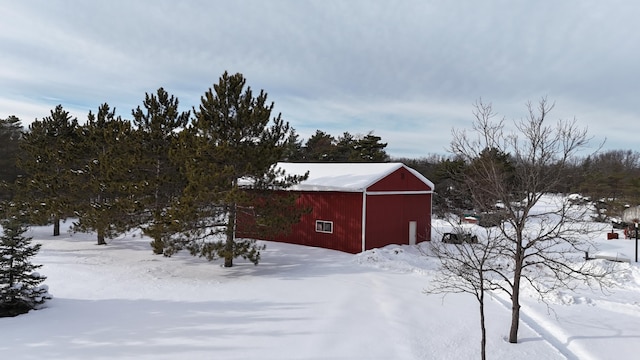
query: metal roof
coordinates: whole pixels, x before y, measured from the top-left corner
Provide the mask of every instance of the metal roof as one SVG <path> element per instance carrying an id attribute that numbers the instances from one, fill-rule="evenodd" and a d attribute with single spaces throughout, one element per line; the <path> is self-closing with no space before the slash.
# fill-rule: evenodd
<path id="1" fill-rule="evenodd" d="M 379 163 L 296 163 L 278 162 L 275 167 L 284 170 L 287 175 L 304 175 L 308 170 L 309 174 L 308 179 L 300 183 L 289 188 L 290 190 L 319 191 L 334 191 L 357 192 L 365 191 L 370 186 L 392 173 L 401 168 L 406 169 L 432 189 L 434 188 L 434 184 L 421 174 L 414 170 L 399 162 Z"/>

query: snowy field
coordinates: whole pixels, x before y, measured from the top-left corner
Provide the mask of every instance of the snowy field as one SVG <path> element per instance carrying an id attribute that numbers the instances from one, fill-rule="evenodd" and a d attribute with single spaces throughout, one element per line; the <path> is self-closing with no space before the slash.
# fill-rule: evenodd
<path id="1" fill-rule="evenodd" d="M 146 239 L 133 233 L 113 240 L 106 246 L 97 246 L 93 235 L 63 233 L 60 237 L 51 237 L 51 227 L 34 227 L 28 234 L 44 245 L 33 263 L 44 265 L 40 272 L 48 277 L 45 283 L 54 297 L 44 309 L 13 318 L 0 318 L 0 359 L 278 359 L 322 360 L 326 359 L 478 359 L 480 338 L 477 303 L 471 295 L 424 295 L 423 290 L 433 277 L 438 261 L 423 254 L 428 246 L 391 246 L 354 255 L 329 250 L 269 242 L 258 267 L 238 260 L 231 270 L 184 253 L 169 259 L 153 255 Z M 640 267 L 634 261 L 634 240 L 606 240 L 606 228 L 597 240 L 605 253 L 626 255 L 633 262 L 617 264 L 616 281 L 620 285 L 609 294 L 583 289 L 576 292 L 560 291 L 549 297 L 550 309 L 528 292 L 524 292 L 519 345 L 505 341 L 509 329 L 510 313 L 507 299 L 495 294 L 487 301 L 488 359 L 640 359 Z"/>

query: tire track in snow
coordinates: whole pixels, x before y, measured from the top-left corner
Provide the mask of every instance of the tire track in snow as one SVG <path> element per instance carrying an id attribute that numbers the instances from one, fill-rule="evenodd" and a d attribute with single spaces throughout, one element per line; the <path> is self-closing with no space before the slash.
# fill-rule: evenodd
<path id="1" fill-rule="evenodd" d="M 345 359 L 349 358 L 347 354 L 359 353 L 363 359 L 381 360 L 392 359 L 413 359 L 402 352 L 396 340 L 396 328 L 389 325 L 390 321 L 387 314 L 387 309 L 381 306 L 380 301 L 385 302 L 380 296 L 380 291 L 385 292 L 383 283 L 381 291 L 376 278 L 362 274 L 346 278 L 322 279 L 327 283 L 322 287 L 332 289 L 331 296 L 317 305 L 321 314 L 313 320 L 316 324 L 317 331 L 312 342 L 306 344 L 312 353 L 322 354 L 323 359 Z M 364 333 L 374 334 L 374 336 L 361 336 Z M 366 319 L 365 323 L 360 319 Z"/>
<path id="2" fill-rule="evenodd" d="M 403 317 L 396 298 L 391 295 L 398 292 L 391 289 L 388 283 L 384 283 L 383 279 L 389 281 L 384 277 L 374 276 L 369 279 L 373 284 L 375 305 L 377 305 L 379 312 L 382 316 L 382 320 L 388 325 L 388 332 L 393 339 L 396 349 L 396 359 L 409 359 L 414 357 L 411 353 L 412 345 L 410 339 L 410 335 L 407 331 L 406 327 L 403 327 L 400 321 Z"/>
<path id="3" fill-rule="evenodd" d="M 524 311 L 526 307 L 521 305 L 520 318 L 521 323 L 529 328 L 543 339 L 563 356 L 568 360 L 585 360 L 594 359 L 586 350 L 574 345 L 578 349 L 569 349 L 567 345 L 567 337 L 561 329 L 546 319 L 540 316 L 534 311 Z M 490 296 L 503 306 L 507 311 L 511 312 L 511 304 L 510 299 L 504 297 L 505 295 L 489 292 Z"/>
<path id="4" fill-rule="evenodd" d="M 375 355 L 369 354 L 362 358 L 391 359 L 416 359 L 414 340 L 411 333 L 403 322 L 404 316 L 402 310 L 402 303 L 397 297 L 398 290 L 392 278 L 378 274 L 365 274 L 358 276 L 356 281 L 340 279 L 340 283 L 348 289 L 341 295 L 345 298 L 339 301 L 346 303 L 352 303 L 358 301 L 359 305 L 355 311 L 367 314 L 368 321 L 366 325 L 359 324 L 368 328 L 378 328 L 374 332 L 381 336 L 373 340 L 375 344 L 371 343 L 366 347 L 377 347 L 381 353 Z"/>
<path id="5" fill-rule="evenodd" d="M 603 299 L 595 299 L 591 301 L 593 301 L 594 305 L 608 311 L 621 314 L 626 315 L 630 317 L 635 317 L 640 318 L 640 302 L 630 303 L 626 302 L 614 301 Z"/>

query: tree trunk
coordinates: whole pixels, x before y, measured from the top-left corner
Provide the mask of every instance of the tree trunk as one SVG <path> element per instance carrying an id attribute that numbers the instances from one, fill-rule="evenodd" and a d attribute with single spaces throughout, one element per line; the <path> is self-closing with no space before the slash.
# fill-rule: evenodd
<path id="1" fill-rule="evenodd" d="M 522 268 L 521 257 L 519 254 L 516 264 L 514 275 L 512 294 L 511 301 L 512 299 L 512 315 L 510 331 L 509 336 L 509 343 L 518 343 L 519 311 L 520 313 L 519 295 L 521 274 Z"/>
<path id="2" fill-rule="evenodd" d="M 156 158 L 155 173 L 155 179 L 154 202 L 152 216 L 153 218 L 151 227 L 153 235 L 152 236 L 153 240 L 151 243 L 152 249 L 154 254 L 159 255 L 164 253 L 165 243 L 163 237 L 164 233 L 164 229 L 161 228 L 162 225 L 160 225 L 162 221 L 161 216 L 162 210 L 160 204 L 160 186 L 161 164 L 160 160 Z"/>
<path id="3" fill-rule="evenodd" d="M 514 274 L 511 298 L 512 302 L 512 316 L 509 337 L 509 343 L 518 343 L 518 333 L 520 309 L 519 299 L 520 285 L 521 280 L 524 257 L 523 241 L 524 221 L 516 227 L 517 236 L 516 234 L 516 247 L 514 257 Z"/>
<path id="4" fill-rule="evenodd" d="M 104 230 L 100 229 L 97 232 L 97 245 L 106 245 L 105 237 L 104 232 Z"/>
<path id="5" fill-rule="evenodd" d="M 519 290 L 514 288 L 514 294 L 512 300 L 512 317 L 510 330 L 509 337 L 509 343 L 517 343 L 518 341 L 519 314 L 520 308 L 518 296 Z"/>
<path id="6" fill-rule="evenodd" d="M 235 230 L 236 209 L 236 205 L 234 203 L 230 208 L 227 229 L 227 237 L 226 241 L 224 254 L 225 260 L 224 267 L 233 267 L 234 244 Z"/>
<path id="7" fill-rule="evenodd" d="M 480 311 L 480 315 L 481 337 L 481 358 L 482 360 L 486 360 L 486 329 L 485 325 L 484 302 L 484 291 L 482 290 L 481 289 L 479 301 Z"/>
<path id="8" fill-rule="evenodd" d="M 160 255 L 164 253 L 164 249 L 165 245 L 161 235 L 156 232 L 150 244 L 151 245 L 153 254 L 158 255 Z"/>
<path id="9" fill-rule="evenodd" d="M 224 265 L 224 267 L 232 267 L 233 265 L 233 240 L 232 236 L 230 240 L 229 235 L 230 234 L 227 234 L 227 238 L 225 246 Z"/>
<path id="10" fill-rule="evenodd" d="M 53 236 L 59 236 L 60 234 L 60 218 L 56 216 L 53 220 L 54 229 L 53 230 Z"/>
<path id="11" fill-rule="evenodd" d="M 155 183 L 154 202 L 155 200 L 154 207 L 156 213 L 160 211 L 160 191 L 161 167 L 161 163 L 160 159 L 156 159 L 156 176 Z"/>

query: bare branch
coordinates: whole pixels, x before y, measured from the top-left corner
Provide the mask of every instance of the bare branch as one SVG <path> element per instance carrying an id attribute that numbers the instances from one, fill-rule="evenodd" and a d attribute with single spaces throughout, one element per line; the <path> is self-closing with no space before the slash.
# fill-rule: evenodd
<path id="1" fill-rule="evenodd" d="M 541 297 L 561 288 L 572 288 L 581 283 L 604 289 L 611 284 L 607 280 L 612 271 L 606 267 L 595 267 L 585 261 L 581 256 L 594 245 L 586 240 L 592 230 L 583 221 L 588 218 L 585 210 L 580 210 L 560 196 L 553 197 L 549 194 L 564 181 L 563 170 L 570 165 L 573 157 L 588 145 L 587 129 L 579 127 L 576 119 L 551 122 L 549 118 L 555 104 L 542 97 L 536 104 L 526 103 L 526 116 L 513 122 L 515 131 L 506 131 L 504 119 L 499 120 L 491 105 L 478 100 L 474 105 L 474 122 L 470 131 L 454 130 L 450 151 L 457 157 L 464 160 L 467 167 L 462 176 L 464 187 L 469 193 L 476 212 L 500 211 L 503 221 L 482 238 L 481 244 L 442 249 L 438 247 L 435 251 L 448 275 L 437 280 L 445 282 L 439 289 L 443 291 L 452 287 L 477 294 L 490 289 L 501 289 L 511 296 L 513 313 L 509 341 L 517 342 L 520 288 L 523 281 L 530 285 Z"/>

